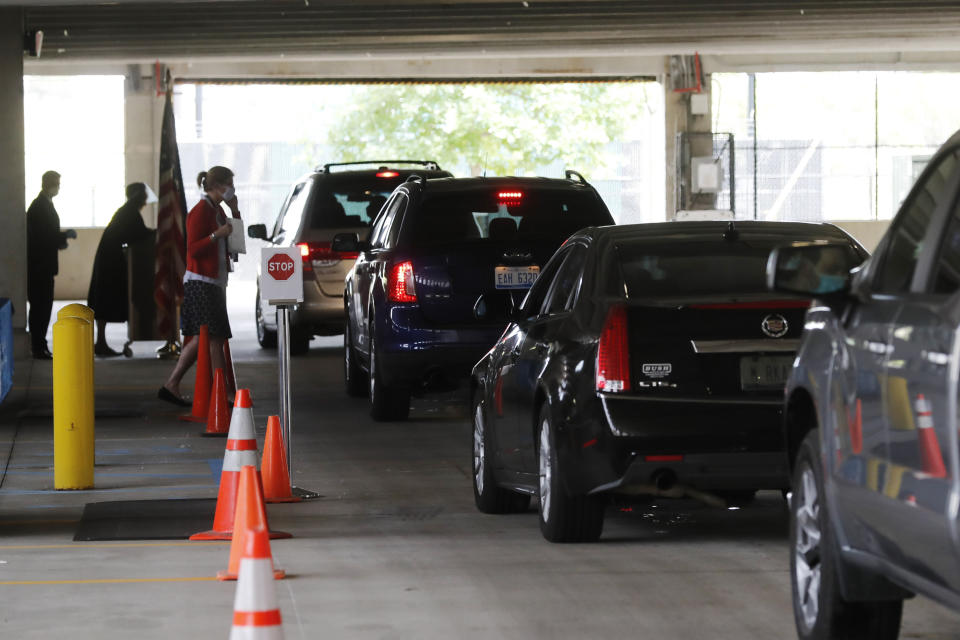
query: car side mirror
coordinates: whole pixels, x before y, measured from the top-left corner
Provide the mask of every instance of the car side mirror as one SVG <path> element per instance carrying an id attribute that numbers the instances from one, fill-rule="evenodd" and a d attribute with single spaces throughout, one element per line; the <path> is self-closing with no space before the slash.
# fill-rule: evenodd
<path id="1" fill-rule="evenodd" d="M 247 231 L 248 237 L 256 239 L 267 240 L 267 232 L 265 224 L 253 224 L 248 226 Z"/>
<path id="2" fill-rule="evenodd" d="M 776 248 L 769 255 L 766 273 L 767 285 L 770 290 L 814 297 L 846 293 L 850 288 L 852 277 L 850 271 L 858 265 L 853 253 L 848 246 L 841 244 L 819 243 L 794 243 L 793 245 Z"/>
<path id="3" fill-rule="evenodd" d="M 360 241 L 357 233 L 339 233 L 334 236 L 332 243 L 331 250 L 335 252 L 340 252 L 357 253 L 369 249 L 368 243 Z"/>

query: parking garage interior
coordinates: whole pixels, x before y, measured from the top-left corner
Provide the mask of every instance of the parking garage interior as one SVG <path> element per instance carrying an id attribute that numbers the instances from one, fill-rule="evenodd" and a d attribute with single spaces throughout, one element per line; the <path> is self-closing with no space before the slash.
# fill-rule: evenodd
<path id="1" fill-rule="evenodd" d="M 416 155 L 429 151 L 401 138 L 421 120 L 402 120 L 369 136 L 337 136 L 337 129 L 372 101 L 481 119 L 462 105 L 493 105 L 506 87 L 540 103 L 514 103 L 491 158 L 453 149 L 431 158 L 456 175 L 562 176 L 574 168 L 596 187 L 618 224 L 715 219 L 836 223 L 872 252 L 931 154 L 954 132 L 960 61 L 960 9 L 950 2 L 501 2 L 492 0 L 313 2 L 123 0 L 113 3 L 0 0 L 0 150 L 7 161 L 1 164 L 0 296 L 12 302 L 13 381 L 0 406 L 0 629 L 4 637 L 195 637 L 228 633 L 235 591 L 215 579 L 230 555 L 230 542 L 188 542 L 165 530 L 170 522 L 141 526 L 137 536 L 81 537 L 89 504 L 162 499 L 211 502 L 217 495 L 224 440 L 206 438 L 155 397 L 173 362 L 156 357 L 163 340 L 131 338 L 124 323 L 108 325 L 108 342 L 129 345 L 133 357 L 95 360 L 96 487 L 79 492 L 54 489 L 54 372 L 49 362 L 31 360 L 27 324 L 26 210 L 48 168 L 60 171 L 64 187 L 56 202 L 62 223 L 79 234 L 61 254 L 54 311 L 85 300 L 97 244 L 128 183 L 140 180 L 157 189 L 164 104 L 170 89 L 188 208 L 202 197 L 191 178 L 214 163 L 233 167 L 245 223 L 271 226 L 293 182 L 325 162 L 363 160 L 378 153 Z M 721 508 L 693 499 L 609 506 L 603 538 L 595 545 L 549 545 L 537 535 L 535 510 L 496 518 L 477 512 L 470 497 L 470 410 L 464 389 L 413 398 L 408 423 L 379 423 L 368 418 L 366 402 L 343 394 L 342 336 L 315 336 L 306 355 L 292 360 L 291 483 L 320 495 L 303 503 L 269 505 L 270 526 L 294 536 L 271 544 L 275 563 L 289 575 L 275 587 L 287 637 L 388 638 L 704 637 L 795 638 L 788 568 L 787 510 L 781 492 L 764 490 L 750 506 Z M 268 243 L 250 238 L 227 291 L 237 386 L 251 389 L 255 429 L 262 445 L 268 417 L 280 411 L 276 352 L 258 347 L 253 314 L 259 254 Z M 578 153 L 576 117 L 557 138 L 536 140 L 546 153 L 507 148 L 520 131 L 574 103 L 583 120 L 612 122 L 589 153 Z M 958 613 L 919 597 L 905 604 L 902 638 L 956 638 L 960 632 Z M 692 157 L 712 156 L 717 187 L 691 196 Z M 159 207 L 151 202 L 141 212 L 147 227 L 157 227 Z"/>

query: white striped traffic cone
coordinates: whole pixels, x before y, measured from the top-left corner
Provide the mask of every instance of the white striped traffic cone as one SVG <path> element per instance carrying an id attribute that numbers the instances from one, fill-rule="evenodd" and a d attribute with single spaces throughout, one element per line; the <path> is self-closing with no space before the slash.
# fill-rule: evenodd
<path id="1" fill-rule="evenodd" d="M 190 540 L 231 540 L 233 531 L 238 489 L 240 481 L 240 473 L 243 466 L 252 464 L 256 469 L 258 464 L 257 445 L 249 389 L 239 389 L 236 394 L 234 410 L 231 419 L 221 475 L 213 529 L 190 536 Z"/>
<path id="2" fill-rule="evenodd" d="M 269 536 L 265 528 L 257 527 L 248 533 L 245 552 L 240 564 L 239 575 L 235 598 L 233 624 L 229 640 L 280 640 L 284 639 L 281 614 L 277 600 L 274 583 L 274 574 L 269 545 Z"/>
<path id="3" fill-rule="evenodd" d="M 922 465 L 923 472 L 934 477 L 946 477 L 947 473 L 933 423 L 931 406 L 923 394 L 918 394 L 916 402 L 918 446 Z"/>

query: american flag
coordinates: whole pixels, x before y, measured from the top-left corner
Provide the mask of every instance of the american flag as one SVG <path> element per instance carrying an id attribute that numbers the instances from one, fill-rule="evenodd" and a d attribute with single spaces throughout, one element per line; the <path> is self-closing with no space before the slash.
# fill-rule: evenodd
<path id="1" fill-rule="evenodd" d="M 172 99 L 172 87 L 168 85 L 162 123 L 159 168 L 159 194 L 154 289 L 156 312 L 155 320 L 156 336 L 161 339 L 176 340 L 178 335 L 177 310 L 183 299 L 183 277 L 185 269 L 185 227 L 186 205 L 177 144 Z"/>

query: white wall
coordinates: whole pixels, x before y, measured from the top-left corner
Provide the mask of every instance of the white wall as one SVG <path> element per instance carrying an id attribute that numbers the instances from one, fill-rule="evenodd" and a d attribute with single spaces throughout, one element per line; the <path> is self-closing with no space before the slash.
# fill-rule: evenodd
<path id="1" fill-rule="evenodd" d="M 59 300 L 75 300 L 86 301 L 92 272 L 94 259 L 99 242 L 103 232 L 103 228 L 76 228 L 78 237 L 68 241 L 68 248 L 59 252 L 59 273 L 55 279 L 54 299 Z"/>

